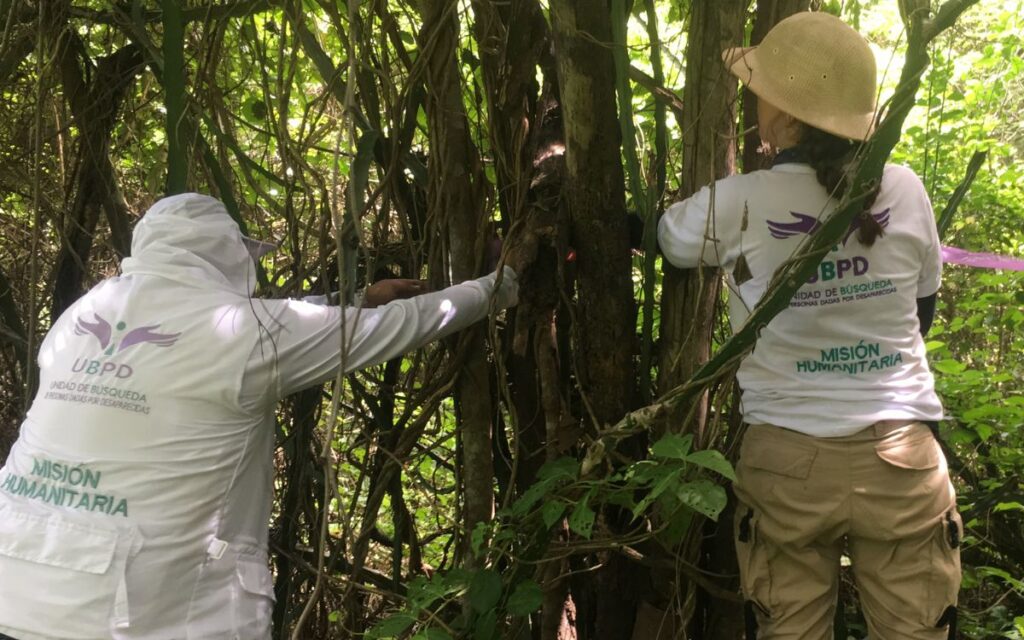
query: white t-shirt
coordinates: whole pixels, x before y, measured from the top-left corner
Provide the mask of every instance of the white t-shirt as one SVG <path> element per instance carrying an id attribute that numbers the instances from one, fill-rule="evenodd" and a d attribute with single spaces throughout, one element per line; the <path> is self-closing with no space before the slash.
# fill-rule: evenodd
<path id="1" fill-rule="evenodd" d="M 123 261 L 123 275 L 100 283 L 60 316 L 40 346 L 40 388 L 0 476 L 0 631 L 22 640 L 184 640 L 268 639 L 274 595 L 266 554 L 272 502 L 276 403 L 285 395 L 335 377 L 340 368 L 351 371 L 387 360 L 463 328 L 516 301 L 515 274 L 507 268 L 499 288 L 495 274 L 372 310 L 321 306 L 299 301 L 250 299 L 255 272 L 236 225 L 214 199 L 190 194 L 161 200 L 135 228 L 131 258 Z"/>
<path id="2" fill-rule="evenodd" d="M 941 253 L 934 216 L 924 187 L 910 168 L 886 166 L 880 192 L 871 210 L 885 232 L 870 248 L 859 243 L 854 230 L 846 234 L 821 263 L 815 276 L 797 291 L 789 306 L 769 323 L 737 371 L 746 422 L 774 424 L 819 437 L 847 436 L 882 419 L 939 420 L 943 413 L 927 363 L 916 311 L 916 299 L 936 293 L 941 282 Z M 720 266 L 729 273 L 731 319 L 736 331 L 764 294 L 773 274 L 836 207 L 807 164 L 781 164 L 772 169 L 728 177 L 669 208 L 659 223 L 659 244 L 666 258 L 677 267 Z"/>

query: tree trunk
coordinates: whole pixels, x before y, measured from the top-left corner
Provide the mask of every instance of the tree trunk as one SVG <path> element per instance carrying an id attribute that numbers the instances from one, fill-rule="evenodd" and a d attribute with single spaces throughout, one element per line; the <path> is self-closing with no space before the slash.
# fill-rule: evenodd
<path id="1" fill-rule="evenodd" d="M 709 183 L 735 172 L 736 94 L 737 82 L 724 66 L 721 56 L 725 48 L 742 45 L 744 20 L 749 0 L 724 0 L 716 3 L 696 2 L 692 4 L 683 99 L 684 119 L 682 123 L 684 151 L 680 196 L 687 197 Z M 715 308 L 720 289 L 720 275 L 716 269 L 681 270 L 665 264 L 662 303 L 660 388 L 663 392 L 689 378 L 710 356 L 712 331 L 715 325 Z M 735 555 L 731 542 L 731 521 L 724 517 L 719 523 L 708 523 L 707 543 L 701 535 L 690 536 L 694 543 L 685 547 L 683 552 L 693 564 L 709 565 L 717 573 L 735 574 Z M 691 627 L 700 637 L 737 638 L 742 628 L 742 611 L 734 604 L 714 601 L 699 591 Z M 679 407 L 669 419 L 668 431 L 692 431 L 699 446 L 709 446 L 704 433 L 707 416 L 707 394 L 698 397 L 694 405 Z M 703 526 L 698 518 L 694 526 Z"/>
<path id="2" fill-rule="evenodd" d="M 617 422 L 635 399 L 635 376 L 632 358 L 635 348 L 635 314 L 620 151 L 621 137 L 616 115 L 610 10 L 607 0 L 551 0 L 550 9 L 555 45 L 565 136 L 566 175 L 564 188 L 571 219 L 571 243 L 576 250 L 578 274 L 576 318 L 576 372 L 584 398 L 587 426 L 598 428 Z M 628 568 L 617 555 L 612 553 L 596 576 L 596 598 L 585 613 L 580 601 L 580 617 L 593 619 L 593 637 L 608 640 L 630 637 L 636 605 L 630 596 Z"/>
<path id="3" fill-rule="evenodd" d="M 692 4 L 683 101 L 684 105 L 683 140 L 684 149 L 680 196 L 687 197 L 706 185 L 735 171 L 736 82 L 722 63 L 721 54 L 725 48 L 742 45 L 744 12 L 750 0 L 725 0 L 715 3 L 696 2 Z M 709 355 L 715 303 L 719 289 L 717 272 L 713 269 L 681 270 L 666 264 L 662 298 L 660 390 L 665 391 L 685 381 Z M 694 432 L 700 436 L 706 415 L 706 407 L 703 398 L 694 414 Z M 681 430 L 687 407 L 673 418 L 669 430 Z"/>
<path id="4" fill-rule="evenodd" d="M 456 56 L 459 33 L 457 18 L 458 3 L 454 0 L 427 0 L 422 4 L 423 24 L 421 48 L 428 60 L 426 74 L 426 109 L 431 153 L 429 159 L 428 215 L 443 221 L 450 252 L 452 282 L 462 282 L 479 274 L 487 230 L 482 194 L 484 182 L 478 155 L 471 138 L 462 96 L 461 78 Z M 455 391 L 458 413 L 458 430 L 462 446 L 463 520 L 466 535 L 464 549 L 466 562 L 470 567 L 476 564 L 469 547 L 470 533 L 478 523 L 491 521 L 494 511 L 492 433 L 493 410 L 485 340 L 485 327 L 483 323 L 464 333 L 460 339 L 460 355 L 463 359 Z"/>

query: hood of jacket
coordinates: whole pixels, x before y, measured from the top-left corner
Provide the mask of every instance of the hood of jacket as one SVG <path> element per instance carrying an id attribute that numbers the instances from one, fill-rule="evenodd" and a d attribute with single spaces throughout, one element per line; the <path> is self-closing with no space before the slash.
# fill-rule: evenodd
<path id="1" fill-rule="evenodd" d="M 149 275 L 168 279 L 190 286 L 207 289 L 219 289 L 242 296 L 250 296 L 255 289 L 256 273 L 254 261 L 237 224 L 230 216 L 222 203 L 213 197 L 194 193 L 186 193 L 163 198 L 155 203 L 134 228 L 130 257 L 122 260 L 123 275 Z"/>

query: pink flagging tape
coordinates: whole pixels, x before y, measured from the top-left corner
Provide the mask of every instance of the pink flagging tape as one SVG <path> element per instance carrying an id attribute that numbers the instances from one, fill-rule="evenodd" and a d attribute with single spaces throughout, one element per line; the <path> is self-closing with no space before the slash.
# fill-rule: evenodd
<path id="1" fill-rule="evenodd" d="M 1024 259 L 1021 259 L 989 253 L 970 252 L 959 248 L 942 246 L 941 250 L 943 262 L 947 264 L 954 264 L 989 269 L 996 269 L 1024 271 Z"/>

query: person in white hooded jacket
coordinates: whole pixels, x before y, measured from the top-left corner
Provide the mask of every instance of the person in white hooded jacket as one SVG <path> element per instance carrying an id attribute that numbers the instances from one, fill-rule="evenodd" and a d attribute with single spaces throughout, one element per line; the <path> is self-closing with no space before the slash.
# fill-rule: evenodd
<path id="1" fill-rule="evenodd" d="M 254 300 L 255 264 L 239 228 L 216 198 L 186 193 L 158 201 L 135 227 L 131 256 L 122 262 L 122 275 L 102 281 L 56 320 L 39 349 L 40 387 L 0 476 L 0 633 L 20 640 L 93 639 L 144 640 L 269 639 L 273 592 L 267 557 L 268 525 L 271 513 L 275 407 L 282 397 L 345 372 L 380 363 L 477 322 L 490 312 L 516 304 L 516 273 L 506 266 L 499 283 L 496 274 L 375 308 L 354 309 L 289 300 Z"/>

